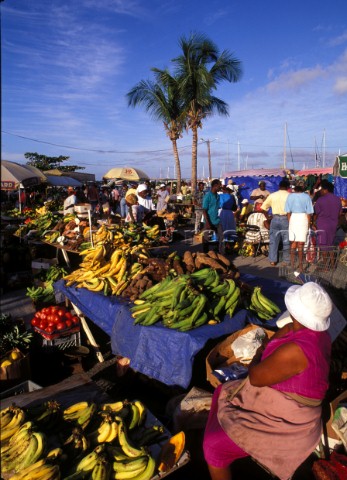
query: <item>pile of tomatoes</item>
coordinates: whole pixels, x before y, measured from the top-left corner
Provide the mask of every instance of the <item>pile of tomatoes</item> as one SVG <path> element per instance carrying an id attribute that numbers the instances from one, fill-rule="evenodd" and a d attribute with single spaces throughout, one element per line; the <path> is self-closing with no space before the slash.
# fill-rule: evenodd
<path id="1" fill-rule="evenodd" d="M 36 312 L 34 317 L 31 321 L 31 325 L 49 334 L 50 334 L 73 328 L 79 325 L 79 320 L 78 316 L 74 315 L 63 306 L 51 306 L 42 309 Z"/>

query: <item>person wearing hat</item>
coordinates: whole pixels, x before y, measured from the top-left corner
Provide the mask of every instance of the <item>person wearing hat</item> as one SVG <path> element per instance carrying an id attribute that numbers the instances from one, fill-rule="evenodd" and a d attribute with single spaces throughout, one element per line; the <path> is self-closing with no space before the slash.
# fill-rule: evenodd
<path id="1" fill-rule="evenodd" d="M 138 197 L 134 194 L 130 194 L 125 197 L 126 204 L 128 208 L 128 211 L 125 218 L 125 223 L 140 223 L 142 219 L 139 210 Z"/>
<path id="2" fill-rule="evenodd" d="M 167 202 L 166 200 L 168 196 L 168 192 L 164 183 L 163 183 L 159 185 L 159 189 L 156 196 L 157 196 L 157 211 L 159 212 L 163 211 L 167 209 Z"/>
<path id="3" fill-rule="evenodd" d="M 254 211 L 257 212 L 261 210 L 261 205 L 270 194 L 270 191 L 267 190 L 265 181 L 261 180 L 258 184 L 259 188 L 253 190 L 249 199 L 254 201 Z"/>
<path id="4" fill-rule="evenodd" d="M 64 215 L 75 212 L 74 211 L 74 206 L 75 206 L 77 202 L 77 198 L 75 194 L 74 188 L 70 185 L 67 190 L 67 197 L 64 201 L 63 210 Z"/>
<path id="5" fill-rule="evenodd" d="M 298 252 L 298 266 L 299 271 L 303 271 L 303 261 L 304 255 L 303 251 L 305 242 L 306 242 L 310 223 L 313 212 L 313 205 L 310 196 L 304 192 L 305 186 L 305 182 L 302 180 L 298 180 L 295 185 L 294 192 L 287 197 L 284 210 L 287 214 L 289 225 L 290 258 L 290 260 L 292 269 L 297 267 L 295 263 L 296 251 Z"/>
<path id="6" fill-rule="evenodd" d="M 301 286 L 295 284 L 287 290 L 284 300 L 292 321 L 280 329 L 258 349 L 250 365 L 247 379 L 226 382 L 215 389 L 203 442 L 204 454 L 212 480 L 231 480 L 230 465 L 237 459 L 251 456 L 281 480 L 289 480 L 296 470 L 313 451 L 321 438 L 322 428 L 321 416 L 322 412 L 322 403 L 328 388 L 331 346 L 331 340 L 328 331 L 333 304 L 327 292 L 319 285 L 313 282 L 309 282 Z"/>
<path id="7" fill-rule="evenodd" d="M 239 217 L 239 221 L 242 223 L 246 223 L 248 219 L 248 218 L 253 212 L 253 205 L 249 203 L 248 199 L 243 199 L 241 202 L 241 206 L 242 206 Z"/>

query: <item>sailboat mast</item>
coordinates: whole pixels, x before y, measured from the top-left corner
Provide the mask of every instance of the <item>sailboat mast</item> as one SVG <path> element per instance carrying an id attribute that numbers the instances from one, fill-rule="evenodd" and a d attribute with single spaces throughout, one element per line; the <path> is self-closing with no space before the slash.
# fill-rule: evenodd
<path id="1" fill-rule="evenodd" d="M 284 143 L 283 160 L 283 169 L 286 170 L 286 149 L 287 131 L 287 123 L 285 123 L 284 130 Z"/>

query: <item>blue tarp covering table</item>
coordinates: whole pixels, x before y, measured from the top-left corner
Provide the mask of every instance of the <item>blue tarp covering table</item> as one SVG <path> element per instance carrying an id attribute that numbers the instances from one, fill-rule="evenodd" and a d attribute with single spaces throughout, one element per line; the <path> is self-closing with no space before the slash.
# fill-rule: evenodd
<path id="1" fill-rule="evenodd" d="M 129 303 L 115 297 L 107 297 L 102 294 L 94 293 L 82 288 L 65 287 L 65 281 L 61 280 L 55 283 L 55 290 L 63 294 L 82 311 L 84 315 L 101 328 L 111 339 L 112 353 L 130 358 L 131 362 L 131 368 L 163 383 L 170 386 L 180 386 L 187 389 L 191 380 L 194 357 L 204 346 L 208 340 L 228 335 L 245 327 L 247 323 L 264 324 L 248 310 L 241 309 L 231 318 L 227 315 L 222 323 L 215 325 L 208 325 L 186 332 L 179 332 L 164 327 L 159 324 L 149 327 L 134 325 L 129 308 Z M 276 302 L 283 311 L 285 310 L 283 296 L 290 283 L 284 281 L 263 279 L 249 275 L 243 275 L 242 280 L 250 285 L 262 285 L 264 294 Z M 266 322 L 266 328 L 270 328 L 275 325 L 276 318 L 270 322 Z"/>

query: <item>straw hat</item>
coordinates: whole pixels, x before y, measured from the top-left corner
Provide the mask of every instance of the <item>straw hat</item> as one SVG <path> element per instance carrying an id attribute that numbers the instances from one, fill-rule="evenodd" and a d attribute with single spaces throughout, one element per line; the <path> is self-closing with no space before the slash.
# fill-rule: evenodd
<path id="1" fill-rule="evenodd" d="M 284 300 L 289 313 L 301 324 L 307 328 L 314 331 L 324 331 L 328 329 L 330 324 L 330 316 L 333 306 L 332 302 L 327 292 L 319 285 L 313 282 L 308 282 L 301 286 L 297 285 L 291 286 L 286 292 Z"/>
<path id="2" fill-rule="evenodd" d="M 243 199 L 241 203 L 241 204 L 245 204 L 249 203 L 248 199 Z"/>
<path id="3" fill-rule="evenodd" d="M 136 195 L 131 193 L 125 197 L 126 202 L 127 202 L 131 205 L 135 205 L 137 203 L 138 199 Z"/>

